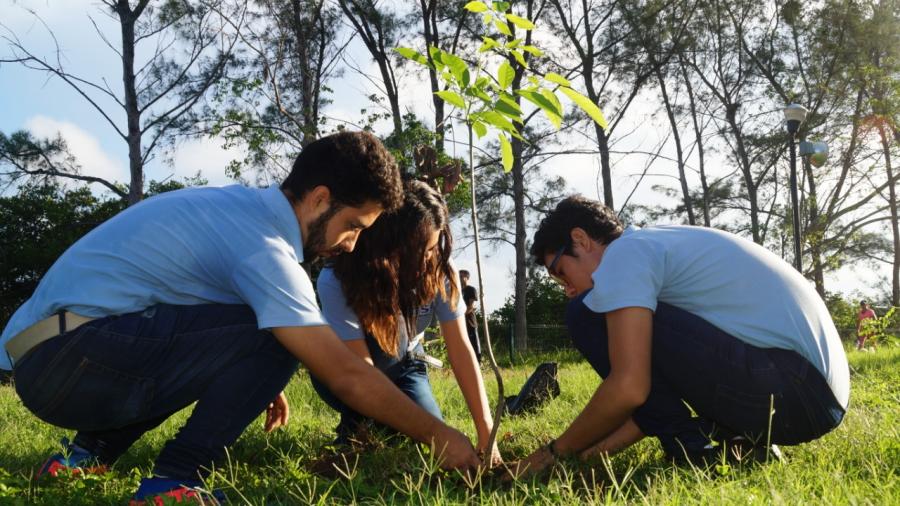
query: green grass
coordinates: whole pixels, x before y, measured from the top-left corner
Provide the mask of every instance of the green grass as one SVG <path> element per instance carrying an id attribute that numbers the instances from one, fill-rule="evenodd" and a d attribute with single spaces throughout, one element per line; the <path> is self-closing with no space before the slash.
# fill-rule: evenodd
<path id="1" fill-rule="evenodd" d="M 709 470 L 677 468 L 667 464 L 656 441 L 648 439 L 607 461 L 560 464 L 550 479 L 546 477 L 505 486 L 487 478 L 468 484 L 457 474 L 436 471 L 427 454 L 408 441 L 369 453 L 346 468 L 347 478 L 329 480 L 310 473 L 307 466 L 329 441 L 337 417 L 316 397 L 306 376 L 298 376 L 287 389 L 293 411 L 289 427 L 266 436 L 261 429 L 261 420 L 252 425 L 229 453 L 229 461 L 213 474 L 206 485 L 223 489 L 234 504 L 395 504 L 593 504 L 604 503 L 687 504 L 900 504 L 900 347 L 866 353 L 848 352 L 852 368 L 852 397 L 850 410 L 840 428 L 817 441 L 800 446 L 783 448 L 786 462 L 761 465 L 720 466 Z M 32 476 L 48 454 L 58 449 L 58 440 L 69 433 L 42 423 L 22 407 L 11 386 L 0 387 L 0 504 L 124 504 L 142 476 L 147 474 L 158 451 L 189 415 L 183 411 L 137 442 L 106 476 L 98 477 L 64 477 L 36 483 Z M 521 458 L 542 442 L 559 433 L 584 404 L 599 382 L 589 366 L 570 354 L 548 357 L 560 361 L 562 395 L 536 415 L 505 420 L 501 428 L 501 448 L 506 458 Z M 432 374 L 435 393 L 450 424 L 472 434 L 472 424 L 449 370 Z M 509 391 L 517 392 L 539 358 L 528 363 L 504 370 Z M 494 383 L 487 372 L 489 387 Z"/>

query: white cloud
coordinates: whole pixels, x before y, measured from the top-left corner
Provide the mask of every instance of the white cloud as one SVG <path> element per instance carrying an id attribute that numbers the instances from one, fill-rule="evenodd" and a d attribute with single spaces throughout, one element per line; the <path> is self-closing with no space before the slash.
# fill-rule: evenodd
<path id="1" fill-rule="evenodd" d="M 97 138 L 93 134 L 70 122 L 59 120 L 43 115 L 37 115 L 28 119 L 25 124 L 25 128 L 38 138 L 44 137 L 49 138 L 60 136 L 66 141 L 69 150 L 81 166 L 81 174 L 99 177 L 112 182 L 119 182 L 128 183 L 130 178 L 129 172 L 125 163 L 108 154 L 101 146 Z"/>
<path id="2" fill-rule="evenodd" d="M 242 154 L 238 148 L 223 149 L 221 140 L 215 139 L 203 138 L 182 143 L 177 146 L 172 161 L 172 167 L 162 167 L 155 169 L 153 179 L 164 179 L 174 173 L 174 179 L 181 181 L 186 177 L 193 177 L 199 170 L 210 186 L 224 186 L 236 183 L 225 175 L 225 168 L 231 160 L 242 158 Z"/>

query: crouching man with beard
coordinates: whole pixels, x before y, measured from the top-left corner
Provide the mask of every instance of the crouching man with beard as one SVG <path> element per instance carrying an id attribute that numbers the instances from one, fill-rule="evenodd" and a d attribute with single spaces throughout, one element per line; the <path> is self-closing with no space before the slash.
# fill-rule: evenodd
<path id="1" fill-rule="evenodd" d="M 402 202 L 402 184 L 396 163 L 380 142 L 368 133 L 341 133 L 321 139 L 304 148 L 283 184 L 262 190 L 238 186 L 184 189 L 154 197 L 131 207 L 95 229 L 71 246 L 45 275 L 31 298 L 16 311 L 0 337 L 6 351 L 0 359 L 0 368 L 13 370 L 18 394 L 27 408 L 45 422 L 77 431 L 66 452 L 50 457 L 40 474 L 55 474 L 66 468 L 103 471 L 145 433 L 196 401 L 193 413 L 157 457 L 152 476 L 143 479 L 133 499 L 136 503 L 168 496 L 179 501 L 194 496 L 201 479 L 258 415 L 267 409 L 266 431 L 287 422 L 288 402 L 282 391 L 301 362 L 348 406 L 433 447 L 447 468 L 468 468 L 479 463 L 470 441 L 416 405 L 379 372 L 354 354 L 335 335 L 320 313 L 311 282 L 300 262 L 352 251 L 359 233 Z"/>

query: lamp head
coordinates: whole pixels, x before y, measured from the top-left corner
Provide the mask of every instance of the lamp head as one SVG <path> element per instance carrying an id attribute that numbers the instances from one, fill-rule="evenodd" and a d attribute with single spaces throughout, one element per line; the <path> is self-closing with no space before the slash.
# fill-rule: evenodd
<path id="1" fill-rule="evenodd" d="M 803 141 L 799 143 L 799 152 L 800 156 L 809 156 L 810 164 L 816 167 L 820 167 L 824 165 L 828 156 L 828 145 L 823 142 L 811 142 Z"/>
<path id="2" fill-rule="evenodd" d="M 784 116 L 787 123 L 787 128 L 789 133 L 794 134 L 799 130 L 799 126 L 806 118 L 808 111 L 805 107 L 799 104 L 790 104 L 783 109 Z"/>

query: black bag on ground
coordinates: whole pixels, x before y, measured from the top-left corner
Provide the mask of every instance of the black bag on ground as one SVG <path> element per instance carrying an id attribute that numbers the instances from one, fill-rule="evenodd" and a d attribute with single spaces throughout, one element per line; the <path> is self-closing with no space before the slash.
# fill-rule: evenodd
<path id="1" fill-rule="evenodd" d="M 539 365 L 523 386 L 518 395 L 506 397 L 505 413 L 511 415 L 516 415 L 534 411 L 541 406 L 560 395 L 560 386 L 558 380 L 558 364 L 554 362 L 547 362 Z"/>

